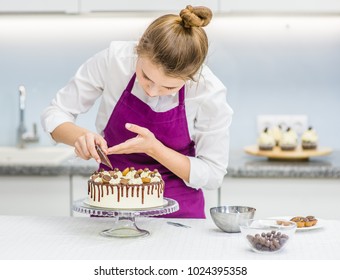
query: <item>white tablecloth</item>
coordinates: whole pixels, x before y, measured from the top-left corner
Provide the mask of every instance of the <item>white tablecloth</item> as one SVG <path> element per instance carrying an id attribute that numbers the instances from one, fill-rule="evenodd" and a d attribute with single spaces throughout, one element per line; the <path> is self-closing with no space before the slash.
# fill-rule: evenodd
<path id="1" fill-rule="evenodd" d="M 286 248 L 281 252 L 269 255 L 255 253 L 248 248 L 240 233 L 225 233 L 216 228 L 211 220 L 177 219 L 170 219 L 191 226 L 191 228 L 185 228 L 172 226 L 166 223 L 168 219 L 158 218 L 138 218 L 137 223 L 140 228 L 146 229 L 152 233 L 146 237 L 122 239 L 118 238 L 106 238 L 99 235 L 100 231 L 110 228 L 113 224 L 112 218 L 63 217 L 0 216 L 0 259 L 6 260 L 29 259 L 77 259 L 81 260 L 86 259 L 90 260 L 97 259 L 139 259 L 143 260 L 152 259 L 172 260 L 189 259 L 211 259 L 247 260 L 278 259 L 291 260 L 295 259 L 304 260 L 322 259 L 327 260 L 340 260 L 340 221 L 322 220 L 323 228 L 302 232 L 297 232 Z"/>

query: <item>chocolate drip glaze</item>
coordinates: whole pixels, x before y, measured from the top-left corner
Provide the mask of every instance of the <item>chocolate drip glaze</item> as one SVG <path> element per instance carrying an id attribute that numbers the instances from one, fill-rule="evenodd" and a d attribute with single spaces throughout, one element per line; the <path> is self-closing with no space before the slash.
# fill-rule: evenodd
<path id="1" fill-rule="evenodd" d="M 115 187 L 117 190 L 117 203 L 123 197 L 129 198 L 129 190 L 131 190 L 131 197 L 134 197 L 136 190 L 136 197 L 141 197 L 141 203 L 144 204 L 144 199 L 145 187 L 146 189 L 147 195 L 153 195 L 155 190 L 157 193 L 158 199 L 164 191 L 164 182 L 162 181 L 156 184 L 155 183 L 151 183 L 140 185 L 126 185 L 122 184 L 112 185 L 104 183 L 96 183 L 89 179 L 88 184 L 88 193 L 93 200 L 100 202 L 101 197 L 103 197 L 106 190 L 106 195 L 110 195 L 110 189 L 113 196 Z"/>
<path id="2" fill-rule="evenodd" d="M 100 198 L 104 196 L 103 189 L 103 184 L 100 189 L 101 190 L 99 194 L 98 192 L 98 201 L 100 201 Z"/>

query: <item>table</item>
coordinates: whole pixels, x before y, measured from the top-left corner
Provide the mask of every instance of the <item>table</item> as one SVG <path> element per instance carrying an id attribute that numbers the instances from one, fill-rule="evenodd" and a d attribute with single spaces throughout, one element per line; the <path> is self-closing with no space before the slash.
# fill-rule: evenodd
<path id="1" fill-rule="evenodd" d="M 133 259 L 138 260 L 158 259 L 167 260 L 197 259 L 202 260 L 263 260 L 267 259 L 280 260 L 340 260 L 340 220 L 322 220 L 323 228 L 302 232 L 297 232 L 291 242 L 283 251 L 275 254 L 267 255 L 255 253 L 248 248 L 240 233 L 224 233 L 217 228 L 209 217 L 205 220 L 199 219 L 171 219 L 174 222 L 178 222 L 190 226 L 190 228 L 177 227 L 167 224 L 168 219 L 144 217 L 138 218 L 137 224 L 151 232 L 151 236 L 135 238 L 109 238 L 100 236 L 99 232 L 112 226 L 113 218 L 67 217 L 0 216 L 0 260 L 24 260 L 28 259 L 41 260 L 106 260 L 110 259 L 125 260 Z"/>

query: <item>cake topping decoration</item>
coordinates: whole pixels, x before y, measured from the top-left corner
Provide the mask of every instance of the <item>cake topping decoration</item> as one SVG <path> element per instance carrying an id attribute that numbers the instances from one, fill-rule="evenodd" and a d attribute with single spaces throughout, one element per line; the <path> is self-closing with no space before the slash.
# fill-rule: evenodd
<path id="1" fill-rule="evenodd" d="M 106 183 L 110 182 L 111 178 L 111 176 L 106 174 L 102 176 L 102 178 L 103 182 L 108 182 Z"/>
<path id="2" fill-rule="evenodd" d="M 150 183 L 151 181 L 151 179 L 147 177 L 143 177 L 142 180 L 143 183 Z"/>
<path id="3" fill-rule="evenodd" d="M 129 180 L 125 178 L 121 178 L 120 183 L 124 185 L 127 185 L 129 182 Z"/>
<path id="4" fill-rule="evenodd" d="M 126 168 L 122 171 L 122 175 L 125 176 L 127 175 L 130 170 L 128 167 Z"/>

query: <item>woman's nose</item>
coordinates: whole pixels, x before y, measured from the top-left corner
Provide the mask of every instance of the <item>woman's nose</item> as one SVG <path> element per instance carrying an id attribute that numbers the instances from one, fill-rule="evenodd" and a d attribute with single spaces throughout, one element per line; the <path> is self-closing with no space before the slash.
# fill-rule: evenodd
<path id="1" fill-rule="evenodd" d="M 159 90 L 157 86 L 153 84 L 150 84 L 149 87 L 149 92 L 148 90 L 149 95 L 153 97 L 158 96 L 159 92 Z"/>

